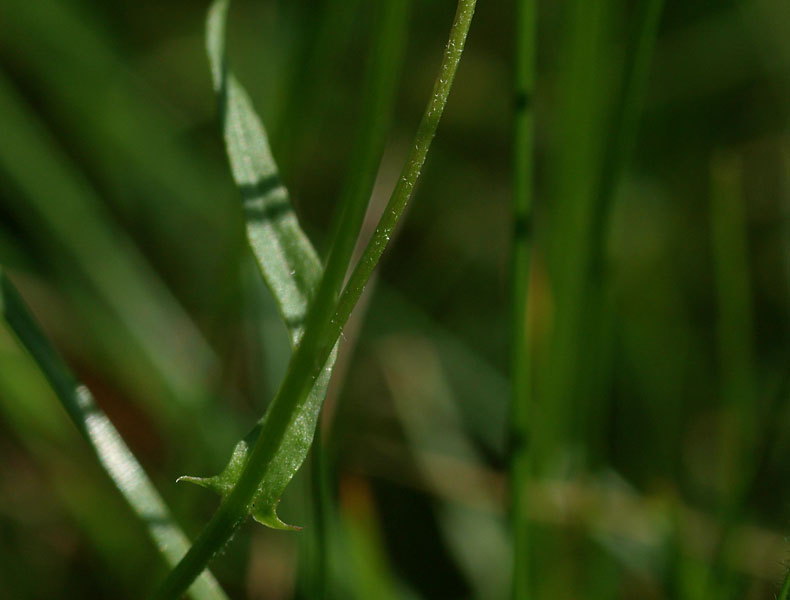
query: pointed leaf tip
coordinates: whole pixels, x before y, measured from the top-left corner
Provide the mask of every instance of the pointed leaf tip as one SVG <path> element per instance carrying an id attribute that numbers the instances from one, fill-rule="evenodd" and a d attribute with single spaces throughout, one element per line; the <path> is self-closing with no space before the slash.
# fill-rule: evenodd
<path id="1" fill-rule="evenodd" d="M 259 510 L 253 507 L 252 515 L 254 520 L 264 525 L 273 529 L 292 531 L 301 531 L 304 527 L 287 524 L 278 517 L 276 507 L 263 507 Z"/>
<path id="2" fill-rule="evenodd" d="M 216 477 L 206 477 L 182 476 L 176 480 L 177 483 L 184 482 L 195 484 L 201 487 L 214 491 L 214 492 L 224 496 L 225 491 L 222 485 L 222 482 Z"/>

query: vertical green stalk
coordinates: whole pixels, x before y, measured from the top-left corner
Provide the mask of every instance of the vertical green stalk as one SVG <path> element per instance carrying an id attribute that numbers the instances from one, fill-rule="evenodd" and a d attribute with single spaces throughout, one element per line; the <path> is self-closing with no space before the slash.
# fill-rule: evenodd
<path id="1" fill-rule="evenodd" d="M 391 234 L 412 194 L 447 100 L 461 56 L 477 0 L 459 0 L 456 14 L 434 87 L 401 176 L 378 226 L 341 296 L 336 309 L 326 310 L 317 296 L 309 316 L 304 334 L 292 358 L 286 375 L 270 407 L 258 437 L 237 482 L 184 558 L 170 574 L 154 598 L 160 600 L 177 598 L 203 570 L 211 559 L 228 541 L 253 509 L 252 502 L 260 482 L 289 428 L 299 426 L 295 419 L 315 379 L 323 368 L 343 328 L 388 242 Z"/>
<path id="2" fill-rule="evenodd" d="M 578 442 L 580 429 L 585 428 L 588 406 L 585 390 L 579 376 L 581 357 L 579 346 L 584 319 L 586 277 L 589 269 L 589 242 L 595 191 L 600 175 L 600 160 L 605 143 L 604 103 L 609 87 L 603 80 L 601 66 L 607 63 L 611 48 L 605 41 L 612 28 L 613 1 L 572 0 L 566 4 L 567 17 L 560 63 L 556 104 L 556 141 L 552 172 L 551 233 L 549 237 L 552 284 L 555 308 L 545 376 L 541 378 L 541 427 L 533 431 L 532 459 L 539 470 L 547 469 L 567 449 L 571 440 Z"/>
<path id="3" fill-rule="evenodd" d="M 753 452 L 756 438 L 755 399 L 752 364 L 753 360 L 752 343 L 753 335 L 751 294 L 750 290 L 746 220 L 742 184 L 742 167 L 738 157 L 720 158 L 714 161 L 712 170 L 711 219 L 711 236 L 717 311 L 720 392 L 726 414 L 727 433 L 732 435 L 732 439 L 723 440 L 730 447 L 728 468 L 732 470 L 732 479 L 744 480 L 743 474 L 754 462 Z M 726 485 L 725 494 L 735 491 L 732 486 Z"/>
<path id="4" fill-rule="evenodd" d="M 330 323 L 327 337 L 336 339 L 364 289 L 388 243 L 393 231 L 404 211 L 413 192 L 444 109 L 461 56 L 477 0 L 459 0 L 456 14 L 432 94 L 415 136 L 412 147 L 395 188 L 386 207 L 383 215 L 340 297 L 334 319 Z"/>
<path id="5" fill-rule="evenodd" d="M 378 0 L 372 37 L 373 45 L 367 67 L 364 86 L 362 117 L 332 229 L 329 258 L 307 322 L 324 322 L 331 318 L 349 266 L 378 170 L 391 122 L 407 34 L 407 26 L 412 0 Z M 319 419 L 313 451 L 313 474 L 316 526 L 316 556 L 314 590 L 317 600 L 325 597 L 327 588 L 328 560 L 328 521 L 333 513 L 327 482 L 326 459 Z"/>
<path id="6" fill-rule="evenodd" d="M 756 416 L 752 342 L 753 338 L 752 307 L 749 276 L 747 230 L 743 193 L 742 166 L 738 157 L 719 157 L 714 160 L 711 171 L 711 239 L 716 297 L 720 390 L 722 409 L 722 419 L 720 431 L 721 496 L 719 509 L 722 529 L 716 545 L 709 582 L 710 586 L 725 585 L 722 564 L 723 556 L 744 503 L 756 468 L 759 425 Z"/>
<path id="7" fill-rule="evenodd" d="M 601 384 L 602 336 L 606 321 L 606 303 L 605 254 L 612 202 L 635 139 L 663 4 L 663 0 L 641 0 L 635 10 L 633 32 L 624 51 L 624 63 L 616 78 L 609 76 L 607 67 L 612 64 L 614 46 L 609 39 L 615 31 L 621 2 L 589 2 L 581 0 L 571 4 L 566 55 L 562 64 L 558 159 L 558 167 L 554 175 L 556 190 L 555 226 L 551 238 L 555 275 L 556 314 L 546 389 L 546 441 L 540 444 L 540 454 L 550 456 L 557 448 L 571 440 L 583 442 L 586 460 L 600 459 L 602 421 L 596 418 L 605 413 L 601 406 L 593 405 Z M 620 90 L 612 97 L 612 88 Z"/>
<path id="8" fill-rule="evenodd" d="M 628 41 L 619 92 L 614 102 L 595 201 L 590 227 L 589 265 L 586 276 L 584 331 L 580 333 L 583 353 L 592 358 L 582 365 L 583 375 L 593 388 L 591 397 L 594 401 L 606 399 L 605 387 L 610 373 L 606 350 L 613 316 L 612 296 L 606 259 L 612 209 L 619 184 L 630 159 L 635 144 L 663 6 L 665 0 L 641 0 L 635 11 L 635 27 Z M 601 459 L 607 434 L 605 425 L 599 421 L 590 421 L 590 435 L 588 439 L 588 449 L 594 460 Z M 605 410 L 597 410 L 598 415 Z"/>
<path id="9" fill-rule="evenodd" d="M 529 599 L 529 548 L 528 521 L 526 513 L 526 487 L 530 469 L 528 448 L 531 402 L 531 373 L 530 338 L 528 330 L 528 297 L 532 235 L 534 111 L 532 107 L 535 82 L 536 16 L 536 0 L 516 0 L 514 79 L 513 162 L 513 243 L 511 265 L 511 282 L 512 304 L 511 339 L 510 490 L 510 504 L 513 548 L 512 581 L 511 593 L 513 600 Z"/>
<path id="10" fill-rule="evenodd" d="M 394 0 L 381 3 L 378 24 L 374 33 L 374 47 L 368 67 L 365 86 L 366 90 L 363 116 L 348 175 L 342 191 L 336 218 L 333 228 L 329 255 L 322 280 L 307 319 L 308 329 L 312 321 L 314 329 L 321 323 L 329 322 L 334 311 L 361 227 L 378 170 L 391 118 L 403 49 L 410 4 L 410 0 Z"/>
<path id="11" fill-rule="evenodd" d="M 308 133 L 321 125 L 322 109 L 319 105 L 319 99 L 326 97 L 332 90 L 333 67 L 348 50 L 361 9 L 361 0 L 315 0 L 307 10 L 321 13 L 317 27 L 309 27 L 307 33 L 301 33 L 302 45 L 289 68 L 292 80 L 282 100 L 282 107 L 276 120 L 277 126 L 272 136 L 272 145 L 282 170 L 286 172 L 292 170 L 295 155 L 306 148 L 304 144 Z"/>
<path id="12" fill-rule="evenodd" d="M 593 261 L 592 275 L 601 268 L 609 217 L 617 186 L 634 147 L 655 44 L 663 8 L 664 0 L 644 0 L 640 3 L 636 20 L 637 26 L 634 37 L 629 45 L 625 63 L 622 86 L 614 107 L 612 123 L 609 138 L 611 142 L 606 149 L 598 195 L 598 208 L 594 214 L 592 243 Z"/>

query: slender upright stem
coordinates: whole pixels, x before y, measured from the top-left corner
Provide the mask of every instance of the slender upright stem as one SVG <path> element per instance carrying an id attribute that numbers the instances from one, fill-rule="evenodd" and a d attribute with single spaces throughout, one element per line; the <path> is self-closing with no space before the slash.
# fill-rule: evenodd
<path id="1" fill-rule="evenodd" d="M 511 263 L 511 291 L 512 295 L 511 342 L 510 477 L 510 503 L 513 551 L 512 600 L 524 600 L 529 597 L 529 545 L 525 495 L 530 466 L 527 442 L 529 435 L 531 396 L 531 375 L 530 340 L 527 317 L 532 235 L 534 111 L 532 105 L 535 84 L 536 0 L 516 0 L 514 77 L 513 158 L 512 172 L 513 200 L 513 243 Z"/>
<path id="2" fill-rule="evenodd" d="M 228 541 L 250 512 L 256 490 L 289 427 L 295 426 L 294 420 L 316 377 L 324 366 L 344 326 L 387 244 L 388 240 L 414 189 L 448 97 L 474 12 L 476 0 L 459 0 L 458 7 L 431 97 L 415 137 L 415 141 L 399 180 L 377 229 L 341 296 L 336 310 L 329 313 L 325 323 L 317 316 L 321 311 L 311 310 L 304 335 L 295 351 L 284 379 L 271 405 L 257 441 L 236 484 L 199 536 L 189 552 L 170 574 L 154 597 L 158 600 L 177 598 L 203 570 L 211 559 Z"/>
<path id="3" fill-rule="evenodd" d="M 711 236 L 716 298 L 720 391 L 722 411 L 721 440 L 718 455 L 722 470 L 720 474 L 721 496 L 719 500 L 719 517 L 721 529 L 714 548 L 708 580 L 711 594 L 728 573 L 723 562 L 726 550 L 745 505 L 757 468 L 760 448 L 759 439 L 760 426 L 755 409 L 755 398 L 753 346 L 754 332 L 749 268 L 748 225 L 743 192 L 743 167 L 739 156 L 716 156 L 711 169 Z"/>
<path id="4" fill-rule="evenodd" d="M 391 122 L 407 32 L 407 26 L 412 0 L 378 1 L 373 33 L 373 45 L 367 67 L 364 86 L 362 115 L 348 171 L 341 194 L 331 238 L 329 255 L 321 282 L 308 318 L 308 326 L 319 327 L 330 320 L 333 315 L 363 222 L 365 213 L 375 180 Z M 327 585 L 326 578 L 329 571 L 326 535 L 328 531 L 327 517 L 331 510 L 331 498 L 324 483 L 326 465 L 319 421 L 313 451 L 315 493 L 317 525 L 316 537 L 317 545 L 315 572 L 316 600 L 324 597 Z"/>
<path id="5" fill-rule="evenodd" d="M 458 7 L 448 42 L 430 100 L 418 128 L 412 147 L 398 181 L 382 217 L 341 295 L 335 317 L 326 335 L 331 338 L 337 337 L 363 291 L 366 284 L 373 272 L 414 190 L 447 100 L 462 52 L 477 0 L 459 0 Z"/>
<path id="6" fill-rule="evenodd" d="M 635 144 L 658 31 L 663 10 L 664 0 L 643 0 L 638 9 L 634 38 L 629 44 L 620 92 L 616 100 L 609 133 L 609 138 L 601 169 L 601 178 L 597 193 L 597 204 L 593 216 L 592 234 L 590 247 L 591 263 L 590 275 L 597 278 L 603 269 L 604 251 L 611 209 L 617 187 L 631 155 Z"/>

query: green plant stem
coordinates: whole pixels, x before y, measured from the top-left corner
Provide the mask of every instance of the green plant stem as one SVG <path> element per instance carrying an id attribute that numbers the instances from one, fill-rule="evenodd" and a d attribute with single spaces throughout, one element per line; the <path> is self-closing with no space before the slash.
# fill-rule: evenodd
<path id="1" fill-rule="evenodd" d="M 262 476 L 277 450 L 288 428 L 299 425 L 293 422 L 315 379 L 322 369 L 344 326 L 387 244 L 389 238 L 413 191 L 444 108 L 461 55 L 474 11 L 476 0 L 459 0 L 458 7 L 433 91 L 402 173 L 382 218 L 341 296 L 336 310 L 325 324 L 317 318 L 322 313 L 317 302 L 310 314 L 304 335 L 291 359 L 287 373 L 272 403 L 258 438 L 238 482 L 201 533 L 188 553 L 170 574 L 154 598 L 160 600 L 177 598 L 202 571 L 213 556 L 224 546 L 252 509 L 251 503 Z"/>
<path id="2" fill-rule="evenodd" d="M 363 97 L 363 112 L 347 176 L 342 190 L 330 244 L 330 254 L 307 322 L 316 326 L 331 319 L 342 287 L 363 222 L 390 126 L 407 34 L 407 24 L 412 0 L 385 1 L 377 3 L 376 23 L 372 32 L 373 46 L 367 68 Z M 327 538 L 332 499 L 326 484 L 326 451 L 322 442 L 321 424 L 319 419 L 313 451 L 313 470 L 317 545 L 314 594 L 317 600 L 326 597 L 328 568 Z"/>
<path id="3" fill-rule="evenodd" d="M 608 385 L 611 374 L 610 341 L 613 313 L 613 298 L 608 274 L 607 255 L 612 209 L 618 188 L 635 146 L 663 8 L 664 0 L 641 0 L 635 10 L 635 28 L 628 41 L 622 73 L 622 80 L 611 114 L 602 164 L 591 216 L 589 246 L 584 298 L 584 318 L 575 345 L 589 356 L 594 356 L 598 359 L 583 361 L 581 377 L 592 387 L 591 399 L 602 399 L 609 397 L 604 388 Z M 587 445 L 589 458 L 595 463 L 602 460 L 606 445 L 607 427 L 600 422 L 589 424 Z M 608 412 L 599 408 L 594 411 L 599 415 Z"/>
<path id="4" fill-rule="evenodd" d="M 341 295 L 335 315 L 327 333 L 327 337 L 336 339 L 362 293 L 380 258 L 412 194 L 443 111 L 462 52 L 477 0 L 459 0 L 457 11 L 432 95 L 418 128 L 410 153 L 383 215 Z"/>
<path id="5" fill-rule="evenodd" d="M 88 388 L 78 382 L 31 316 L 22 299 L 4 272 L 0 268 L 0 309 L 5 319 L 21 343 L 34 359 L 45 376 L 72 422 L 91 447 L 99 461 L 128 503 L 146 527 L 151 538 L 169 566 L 175 565 L 187 552 L 189 540 L 173 520 L 167 507 L 143 469 L 108 418 L 95 402 Z M 212 575 L 206 571 L 188 590 L 193 600 L 222 600 L 227 598 Z"/>
<path id="6" fill-rule="evenodd" d="M 724 555 L 747 499 L 757 469 L 760 447 L 759 432 L 764 429 L 759 426 L 755 404 L 756 399 L 753 364 L 753 311 L 750 286 L 747 223 L 743 190 L 743 166 L 738 155 L 714 157 L 711 172 L 711 236 L 716 298 L 720 389 L 722 412 L 719 454 L 723 470 L 720 474 L 721 496 L 719 500 L 719 515 L 721 530 L 715 545 L 708 579 L 709 593 L 715 593 L 715 588 L 725 577 Z"/>
<path id="7" fill-rule="evenodd" d="M 590 275 L 594 278 L 599 277 L 603 268 L 605 244 L 613 199 L 622 174 L 634 147 L 656 41 L 664 0 L 642 0 L 636 20 L 637 29 L 629 48 L 624 69 L 624 80 L 614 108 L 609 138 L 611 142 L 607 146 L 601 171 L 602 173 L 597 195 L 597 207 L 593 214 L 592 236 L 590 249 L 591 257 Z"/>
<path id="8" fill-rule="evenodd" d="M 511 262 L 511 291 L 512 295 L 511 340 L 510 471 L 510 501 L 513 553 L 511 597 L 515 600 L 524 600 L 529 597 L 529 543 L 525 496 L 530 467 L 528 448 L 531 402 L 531 373 L 530 338 L 528 330 L 528 300 L 532 236 L 534 111 L 532 105 L 535 81 L 536 15 L 536 0 L 516 0 L 515 35 L 515 75 L 513 133 L 513 244 Z"/>
<path id="9" fill-rule="evenodd" d="M 391 120 L 407 31 L 406 27 L 412 0 L 378 1 L 379 12 L 375 29 L 373 33 L 374 44 L 366 75 L 363 113 L 348 173 L 340 197 L 340 201 L 332 231 L 330 252 L 325 271 L 315 302 L 316 306 L 329 306 L 333 309 L 342 286 L 364 218 L 377 173 Z"/>
<path id="10" fill-rule="evenodd" d="M 777 600 L 790 600 L 790 570 L 788 570 L 782 587 L 779 596 Z"/>

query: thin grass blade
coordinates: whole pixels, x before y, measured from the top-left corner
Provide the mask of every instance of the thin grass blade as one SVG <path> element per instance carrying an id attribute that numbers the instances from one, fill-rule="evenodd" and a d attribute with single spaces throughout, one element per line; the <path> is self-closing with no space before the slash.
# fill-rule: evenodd
<path id="1" fill-rule="evenodd" d="M 214 88 L 218 96 L 221 125 L 233 176 L 241 194 L 248 239 L 266 282 L 272 291 L 294 342 L 298 341 L 310 299 L 321 279 L 322 269 L 318 255 L 299 225 L 269 146 L 268 137 L 247 93 L 227 66 L 225 51 L 225 34 L 229 0 L 218 0 L 211 6 L 207 20 L 207 49 Z"/>
<path id="2" fill-rule="evenodd" d="M 103 467 L 133 510 L 145 525 L 149 534 L 168 565 L 176 565 L 187 551 L 190 541 L 174 521 L 166 505 L 141 466 L 106 415 L 95 402 L 89 389 L 78 382 L 30 315 L 21 298 L 5 274 L 0 269 L 0 306 L 3 316 L 22 344 L 38 364 L 74 425 L 89 444 Z M 188 590 L 193 600 L 223 600 L 227 598 L 210 572 L 204 571 Z"/>

